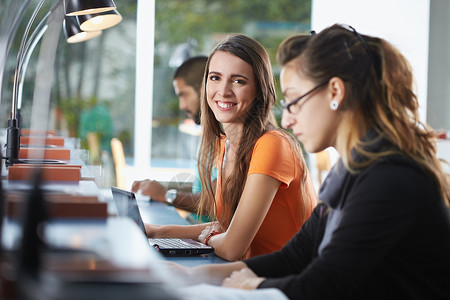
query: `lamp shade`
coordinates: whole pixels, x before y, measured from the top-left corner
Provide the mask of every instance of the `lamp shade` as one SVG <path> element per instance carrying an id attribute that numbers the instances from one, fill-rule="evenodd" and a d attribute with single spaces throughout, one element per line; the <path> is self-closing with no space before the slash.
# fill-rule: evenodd
<path id="1" fill-rule="evenodd" d="M 115 4 L 113 0 L 64 0 L 65 13 L 67 16 L 71 16 L 88 14 L 92 14 L 99 13 L 115 9 L 116 8 Z"/>
<path id="2" fill-rule="evenodd" d="M 86 32 L 81 30 L 79 26 L 79 23 L 76 16 L 66 16 L 63 23 L 63 27 L 65 36 L 68 43 L 76 43 L 85 41 L 93 38 L 100 35 L 103 32 L 99 31 L 94 31 Z"/>
<path id="3" fill-rule="evenodd" d="M 96 14 L 81 15 L 77 17 L 79 21 L 81 30 L 86 31 L 96 31 L 106 29 L 112 27 L 116 25 L 122 21 L 122 17 L 117 10 L 112 10 Z"/>

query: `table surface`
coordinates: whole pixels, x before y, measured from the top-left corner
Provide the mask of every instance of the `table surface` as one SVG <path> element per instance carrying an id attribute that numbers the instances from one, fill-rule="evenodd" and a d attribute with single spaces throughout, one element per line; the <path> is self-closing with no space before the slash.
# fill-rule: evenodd
<path id="1" fill-rule="evenodd" d="M 117 217 L 115 206 L 110 189 L 98 189 L 93 181 L 82 181 L 78 182 L 47 182 L 41 187 L 46 190 L 56 190 L 74 194 L 92 195 L 97 194 L 100 201 L 105 201 L 108 205 L 108 212 L 110 216 L 106 219 L 58 219 L 50 220 L 46 225 L 45 235 L 46 242 L 56 247 L 83 248 L 97 251 L 100 244 L 105 248 L 107 244 L 111 244 L 110 252 L 125 254 L 125 258 L 120 255 L 114 255 L 113 260 L 122 261 L 130 258 L 127 251 L 121 250 L 120 245 L 126 245 L 126 249 L 133 252 L 135 257 L 147 257 L 146 252 L 155 252 L 156 256 L 152 254 L 152 258 L 157 257 L 161 260 L 168 260 L 187 266 L 193 266 L 210 263 L 220 263 L 227 262 L 214 254 L 183 257 L 164 257 L 155 251 L 149 245 L 146 238 L 135 224 L 130 219 Z M 149 201 L 148 197 L 137 196 L 138 204 L 144 222 L 162 225 L 171 224 L 188 225 L 187 221 L 179 215 L 174 207 L 155 201 Z M 15 220 L 9 220 L 5 218 L 2 234 L 2 243 L 6 249 L 14 248 L 17 244 L 21 234 L 20 224 Z M 30 188 L 27 182 L 2 180 L 4 191 Z M 145 240 L 147 245 L 138 247 L 139 240 Z M 123 228 L 117 224 L 127 223 Z M 137 262 L 128 262 L 131 264 L 140 263 L 139 258 Z M 108 241 L 106 244 L 98 241 Z M 131 232 L 130 227 L 135 227 Z M 102 252 L 107 251 L 102 248 Z"/>
<path id="2" fill-rule="evenodd" d="M 82 159 L 78 158 L 72 158 L 69 160 L 61 160 L 59 161 L 66 163 L 63 165 L 71 166 L 69 165 L 77 166 L 81 166 L 80 179 L 80 181 L 95 181 L 95 176 L 92 171 L 90 167 L 89 167 L 84 163 Z M 7 179 L 8 177 L 8 169 L 5 164 L 2 164 L 1 174 L 1 178 L 3 179 Z M 32 166 L 32 164 L 29 165 Z M 48 165 L 51 166 L 53 165 Z"/>
<path id="3" fill-rule="evenodd" d="M 115 282 L 126 282 L 128 285 L 122 285 L 128 293 L 136 291 L 136 287 L 127 288 L 130 283 L 144 283 L 143 289 L 154 296 L 158 286 L 164 296 L 177 285 L 178 279 L 181 284 L 184 279 L 171 272 L 164 263 L 169 260 L 186 266 L 195 266 L 208 263 L 222 263 L 226 261 L 212 254 L 186 257 L 164 257 L 150 246 L 146 237 L 134 222 L 128 218 L 118 217 L 115 213 L 115 207 L 110 189 L 102 190 L 98 188 L 90 171 L 79 158 L 72 158 L 68 163 L 82 165 L 82 180 L 78 182 L 44 182 L 41 187 L 46 191 L 55 191 L 79 195 L 96 195 L 100 201 L 107 202 L 109 217 L 100 219 L 79 218 L 51 219 L 43 224 L 43 239 L 49 247 L 42 258 L 51 265 L 46 264 L 47 270 L 54 271 L 58 274 L 62 274 L 62 281 L 68 273 L 71 280 L 82 282 L 89 282 L 90 278 L 95 278 L 93 283 L 110 281 L 115 286 Z M 175 209 L 165 204 L 151 201 L 147 198 L 138 197 L 138 203 L 144 221 L 162 225 L 169 224 L 188 225 L 187 221 L 181 217 Z M 5 217 L 3 221 L 0 242 L 3 247 L 2 260 L 6 257 L 14 257 L 19 251 L 22 232 L 22 221 Z M 30 190 L 30 183 L 26 181 L 12 181 L 6 180 L 7 169 L 2 165 L 2 186 L 5 193 L 9 190 Z M 52 266 L 63 267 L 63 273 L 58 273 L 58 269 L 52 269 Z M 108 285 L 98 284 L 98 288 L 109 288 Z M 149 288 L 148 282 L 158 284 Z M 3 294 L 0 288 L 0 299 Z M 90 274 L 87 279 L 84 274 Z M 43 280 L 42 285 L 47 285 Z"/>
<path id="4" fill-rule="evenodd" d="M 144 222 L 153 224 L 164 225 L 174 224 L 177 225 L 190 225 L 185 219 L 181 217 L 173 206 L 169 206 L 164 203 L 149 200 L 149 197 L 137 195 L 137 200 L 142 217 Z M 212 253 L 211 254 L 182 257 L 164 257 L 164 259 L 178 263 L 187 266 L 194 266 L 211 263 L 224 263 L 226 261 Z M 107 190 L 102 190 L 103 197 L 109 204 L 111 214 L 115 214 L 115 206 L 112 199 L 112 194 Z"/>
<path id="5" fill-rule="evenodd" d="M 182 257 L 164 257 L 149 245 L 147 238 L 139 228 L 131 219 L 117 216 L 110 191 L 99 190 L 93 181 L 82 181 L 78 183 L 46 182 L 42 188 L 69 191 L 75 193 L 92 193 L 97 192 L 99 200 L 108 202 L 108 210 L 112 216 L 101 219 L 50 219 L 43 226 L 43 239 L 48 246 L 49 251 L 42 257 L 45 261 L 45 269 L 56 276 L 56 280 L 40 281 L 40 288 L 55 286 L 55 282 L 63 284 L 68 282 L 59 292 L 70 293 L 67 288 L 72 287 L 74 293 L 82 292 L 87 288 L 94 289 L 98 295 L 111 295 L 110 288 L 120 288 L 124 297 L 115 295 L 115 299 L 122 299 L 131 297 L 137 299 L 150 299 L 157 294 L 169 299 L 178 299 L 176 288 L 185 285 L 186 278 L 173 271 L 165 264 L 167 261 L 190 267 L 206 264 L 227 262 L 213 253 L 205 255 Z M 157 224 L 189 224 L 178 213 L 175 208 L 162 203 L 152 201 L 138 197 L 138 203 L 142 216 L 145 221 Z M 1 243 L 7 257 L 14 257 L 19 249 L 22 232 L 22 225 L 18 220 L 5 218 L 3 222 L 1 237 Z M 27 183 L 2 180 L 4 190 L 28 188 Z M 137 298 L 132 295 L 138 291 L 142 291 L 145 297 Z M 0 299 L 3 293 L 0 289 Z"/>

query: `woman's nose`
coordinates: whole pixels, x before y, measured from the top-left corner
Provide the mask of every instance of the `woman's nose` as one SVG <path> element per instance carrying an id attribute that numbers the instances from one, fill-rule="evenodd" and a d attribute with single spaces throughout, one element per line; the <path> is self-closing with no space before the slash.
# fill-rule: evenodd
<path id="1" fill-rule="evenodd" d="M 284 108 L 282 115 L 281 122 L 281 126 L 285 129 L 290 129 L 295 122 L 295 118 L 286 110 Z"/>
<path id="2" fill-rule="evenodd" d="M 226 82 L 223 82 L 219 84 L 217 88 L 218 88 L 218 94 L 222 96 L 227 96 L 231 94 L 231 91 L 230 84 Z"/>

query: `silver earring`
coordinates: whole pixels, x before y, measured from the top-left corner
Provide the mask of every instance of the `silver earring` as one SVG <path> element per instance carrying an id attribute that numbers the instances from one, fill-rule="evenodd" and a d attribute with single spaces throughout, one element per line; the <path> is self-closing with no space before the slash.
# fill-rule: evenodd
<path id="1" fill-rule="evenodd" d="M 333 100 L 330 102 L 330 106 L 331 110 L 332 110 L 334 111 L 338 109 L 339 105 L 337 100 Z"/>

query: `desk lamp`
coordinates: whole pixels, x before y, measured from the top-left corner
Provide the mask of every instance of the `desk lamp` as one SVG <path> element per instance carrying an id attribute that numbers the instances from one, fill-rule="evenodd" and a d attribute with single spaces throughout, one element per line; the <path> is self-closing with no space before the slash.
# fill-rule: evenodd
<path id="1" fill-rule="evenodd" d="M 3 230 L 3 222 L 5 211 L 6 205 L 6 201 L 3 189 L 3 184 L 1 179 L 0 182 L 0 258 L 3 252 L 3 241 L 2 236 Z M 0 169 L 0 178 L 1 176 L 1 167 Z"/>
<path id="2" fill-rule="evenodd" d="M 71 16 L 89 14 L 93 15 L 115 9 L 115 3 L 111 0 L 58 0 L 38 25 L 28 41 L 27 40 L 32 25 L 37 15 L 45 0 L 40 0 L 35 9 L 28 23 L 23 36 L 17 58 L 17 63 L 15 71 L 13 88 L 12 107 L 11 116 L 8 122 L 5 157 L 7 167 L 16 163 L 32 163 L 32 161 L 23 161 L 19 160 L 20 138 L 20 129 L 21 123 L 19 114 L 20 109 L 24 76 L 29 59 L 35 47 L 47 29 L 46 21 L 56 8 L 63 2 L 65 9 L 65 16 Z M 75 19 L 66 19 L 64 22 L 66 36 L 69 43 L 79 42 L 84 41 L 99 35 L 102 31 L 81 32 L 81 28 L 78 32 L 75 26 L 79 21 Z M 41 159 L 35 163 L 44 163 Z"/>
<path id="3" fill-rule="evenodd" d="M 64 0 L 65 8 L 65 14 L 68 16 L 77 16 L 82 15 L 99 13 L 108 11 L 116 9 L 116 6 L 112 0 Z"/>
<path id="4" fill-rule="evenodd" d="M 76 43 L 86 41 L 90 39 L 94 38 L 100 35 L 102 32 L 101 30 L 95 31 L 85 31 L 80 28 L 78 18 L 75 16 L 66 16 L 64 20 L 64 25 L 63 27 L 65 36 L 68 43 Z"/>
<path id="5" fill-rule="evenodd" d="M 88 32 L 94 31 L 103 30 L 116 25 L 121 22 L 122 18 L 121 14 L 116 10 L 112 10 L 96 14 L 81 15 L 77 17 L 79 21 L 80 25 L 79 26 L 81 30 Z"/>

